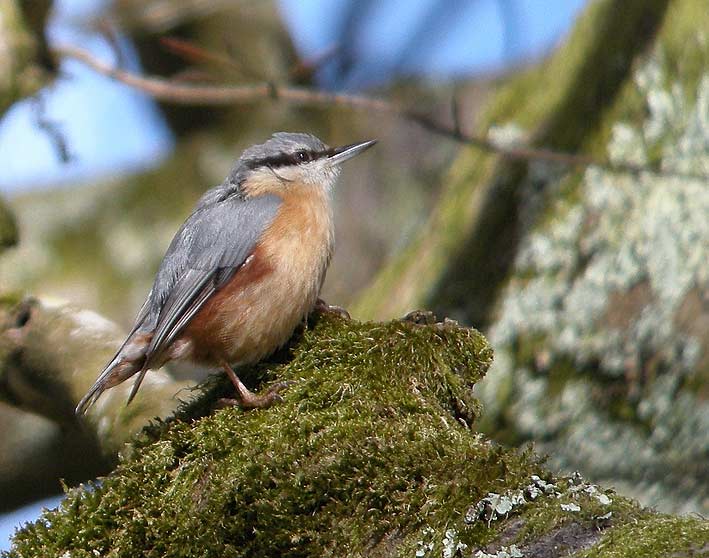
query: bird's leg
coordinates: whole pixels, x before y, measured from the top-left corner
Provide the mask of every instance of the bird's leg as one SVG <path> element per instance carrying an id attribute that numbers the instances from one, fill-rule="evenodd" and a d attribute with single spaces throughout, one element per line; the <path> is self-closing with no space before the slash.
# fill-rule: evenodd
<path id="1" fill-rule="evenodd" d="M 329 305 L 327 302 L 320 298 L 318 298 L 315 305 L 315 310 L 322 313 L 328 313 L 336 315 L 343 319 L 347 320 L 351 319 L 349 312 L 345 309 L 341 307 L 333 305 Z"/>
<path id="2" fill-rule="evenodd" d="M 228 398 L 219 399 L 220 406 L 237 406 L 245 410 L 260 408 L 267 408 L 278 402 L 283 400 L 279 392 L 289 385 L 285 382 L 280 382 L 272 386 L 263 394 L 256 394 L 252 392 L 244 385 L 231 367 L 226 362 L 221 365 L 235 388 L 236 397 L 232 399 Z"/>

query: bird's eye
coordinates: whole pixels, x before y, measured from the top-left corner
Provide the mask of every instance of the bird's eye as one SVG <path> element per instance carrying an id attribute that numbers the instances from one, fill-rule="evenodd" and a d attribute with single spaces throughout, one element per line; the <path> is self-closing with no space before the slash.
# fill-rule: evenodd
<path id="1" fill-rule="evenodd" d="M 296 152 L 296 158 L 298 162 L 306 162 L 309 160 L 308 153 L 305 151 L 300 151 Z"/>

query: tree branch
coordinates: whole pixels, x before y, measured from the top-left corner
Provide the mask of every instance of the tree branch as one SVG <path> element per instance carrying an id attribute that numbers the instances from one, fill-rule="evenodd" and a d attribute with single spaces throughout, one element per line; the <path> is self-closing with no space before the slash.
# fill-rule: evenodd
<path id="1" fill-rule="evenodd" d="M 123 340 L 124 334 L 116 325 L 93 312 L 55 301 L 28 298 L 16 305 L 0 304 L 0 399 L 18 408 L 39 414 L 67 428 L 76 428 L 75 406 Z M 164 369 L 149 374 L 139 395 L 128 408 L 125 403 L 132 382 L 127 382 L 106 392 L 98 403 L 89 410 L 82 424 L 96 437 L 104 453 L 111 456 L 117 453 L 128 438 L 141 429 L 154 417 L 164 417 L 172 413 L 179 403 L 176 394 L 192 384 L 175 381 Z"/>

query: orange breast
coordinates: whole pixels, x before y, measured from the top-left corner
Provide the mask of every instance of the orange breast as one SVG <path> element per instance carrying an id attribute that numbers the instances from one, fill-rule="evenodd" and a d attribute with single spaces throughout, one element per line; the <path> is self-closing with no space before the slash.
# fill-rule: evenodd
<path id="1" fill-rule="evenodd" d="M 328 199 L 309 185 L 306 191 L 285 192 L 282 196 L 283 202 L 275 219 L 264 233 L 253 253 L 232 279 L 208 300 L 186 328 L 180 339 L 190 342 L 191 360 L 215 366 L 224 361 L 235 364 L 256 362 L 274 351 L 288 340 L 297 326 L 312 309 L 317 299 L 332 252 L 333 242 L 332 224 Z"/>
<path id="2" fill-rule="evenodd" d="M 200 310 L 189 323 L 181 337 L 190 341 L 192 346 L 192 357 L 195 361 L 207 364 L 218 365 L 229 356 L 231 349 L 231 340 L 226 329 L 232 319 L 239 315 L 244 309 L 244 304 L 249 302 L 242 296 L 265 278 L 264 277 L 273 271 L 261 248 L 258 246 L 228 283 L 223 286 L 218 292 L 211 296 Z"/>

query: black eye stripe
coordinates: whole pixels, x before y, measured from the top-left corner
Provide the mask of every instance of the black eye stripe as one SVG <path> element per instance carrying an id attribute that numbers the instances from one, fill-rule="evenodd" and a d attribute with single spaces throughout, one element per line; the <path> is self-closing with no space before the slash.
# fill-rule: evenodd
<path id="1" fill-rule="evenodd" d="M 330 154 L 329 151 L 298 150 L 295 153 L 281 154 L 274 156 L 251 160 L 247 163 L 250 169 L 255 169 L 261 167 L 265 167 L 276 168 L 285 166 L 296 165 L 312 161 L 326 157 Z"/>

